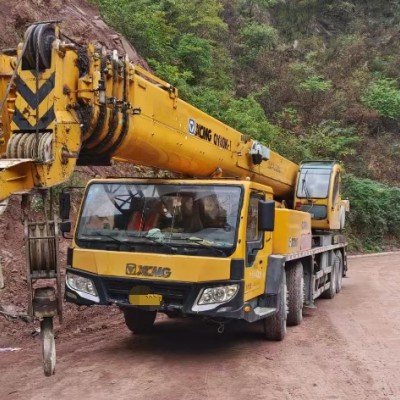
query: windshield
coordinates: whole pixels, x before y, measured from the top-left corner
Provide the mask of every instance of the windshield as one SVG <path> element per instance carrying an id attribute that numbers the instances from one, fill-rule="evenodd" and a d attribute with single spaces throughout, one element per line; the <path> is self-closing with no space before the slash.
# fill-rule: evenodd
<path id="1" fill-rule="evenodd" d="M 233 250 L 235 246 L 242 187 L 237 186 L 158 184 L 95 183 L 90 185 L 87 191 L 78 225 L 76 240 L 80 246 L 99 248 L 98 243 L 108 243 L 114 247 L 122 244 L 132 251 L 153 251 L 154 247 L 158 247 L 157 252 L 170 252 L 181 253 L 180 249 L 189 247 L 204 250 L 212 250 L 216 248 Z"/>
<path id="2" fill-rule="evenodd" d="M 303 168 L 299 177 L 297 193 L 297 197 L 310 199 L 317 198 L 322 199 L 328 197 L 329 184 L 330 180 L 331 170 L 329 169 L 316 169 L 318 168 L 309 169 Z"/>

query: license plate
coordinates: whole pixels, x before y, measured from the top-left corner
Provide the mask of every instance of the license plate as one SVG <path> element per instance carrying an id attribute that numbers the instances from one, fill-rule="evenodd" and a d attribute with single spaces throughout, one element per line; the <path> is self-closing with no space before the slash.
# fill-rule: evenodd
<path id="1" fill-rule="evenodd" d="M 129 296 L 129 302 L 131 305 L 140 306 L 157 306 L 161 305 L 162 297 L 161 295 L 157 294 L 142 294 L 138 295 L 136 294 L 132 294 L 130 295 Z"/>

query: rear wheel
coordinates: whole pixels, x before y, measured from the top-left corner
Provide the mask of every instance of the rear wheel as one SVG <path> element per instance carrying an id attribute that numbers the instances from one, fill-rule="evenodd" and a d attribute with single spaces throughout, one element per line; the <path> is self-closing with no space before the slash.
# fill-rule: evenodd
<path id="1" fill-rule="evenodd" d="M 287 304 L 287 296 L 286 275 L 284 270 L 283 273 L 280 289 L 278 296 L 277 306 L 277 310 L 276 314 L 263 320 L 264 326 L 264 336 L 266 340 L 282 341 L 286 334 Z"/>
<path id="2" fill-rule="evenodd" d="M 129 330 L 136 334 L 142 334 L 151 332 L 156 318 L 157 311 L 146 311 L 141 309 L 135 308 L 124 308 L 124 313 L 125 323 Z"/>
<path id="3" fill-rule="evenodd" d="M 288 305 L 287 326 L 295 326 L 300 324 L 303 317 L 302 310 L 303 312 L 304 291 L 303 264 L 299 261 L 287 267 L 286 277 L 287 281 L 288 299 Z"/>
<path id="4" fill-rule="evenodd" d="M 343 258 L 342 254 L 340 250 L 338 250 L 335 252 L 336 260 L 336 271 L 337 275 L 336 284 L 336 293 L 338 293 L 340 292 L 342 287 L 343 271 Z"/>

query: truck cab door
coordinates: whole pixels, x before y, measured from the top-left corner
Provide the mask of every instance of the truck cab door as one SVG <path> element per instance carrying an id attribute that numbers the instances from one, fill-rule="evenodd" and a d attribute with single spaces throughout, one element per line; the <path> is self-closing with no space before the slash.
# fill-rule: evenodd
<path id="1" fill-rule="evenodd" d="M 271 235 L 271 232 L 263 232 L 258 230 L 258 205 L 261 200 L 265 200 L 265 195 L 259 192 L 251 191 L 248 205 L 249 203 L 247 214 L 246 237 L 245 271 L 245 301 L 251 299 L 264 293 L 266 274 L 266 264 L 268 257 L 268 248 L 264 245 L 265 241 L 265 235 Z"/>

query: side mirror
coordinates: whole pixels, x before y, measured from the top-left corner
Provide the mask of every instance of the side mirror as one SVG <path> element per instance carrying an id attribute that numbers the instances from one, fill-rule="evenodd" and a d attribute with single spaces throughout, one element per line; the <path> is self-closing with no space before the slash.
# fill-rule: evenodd
<path id="1" fill-rule="evenodd" d="M 264 201 L 260 200 L 258 207 L 258 230 L 261 231 L 271 232 L 274 231 L 275 211 L 275 202 L 271 200 Z"/>
<path id="2" fill-rule="evenodd" d="M 69 192 L 61 192 L 59 196 L 59 206 L 60 218 L 63 220 L 68 220 L 70 215 L 71 201 Z"/>
<path id="3" fill-rule="evenodd" d="M 60 222 L 59 224 L 59 228 L 62 233 L 69 233 L 71 230 L 71 222 L 67 222 L 63 221 L 65 222 Z"/>

